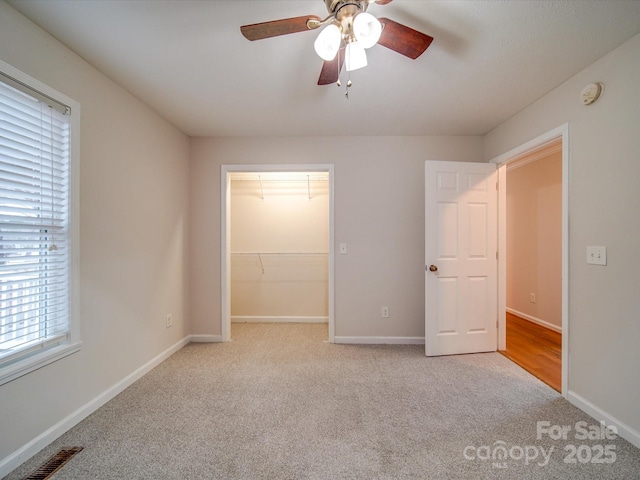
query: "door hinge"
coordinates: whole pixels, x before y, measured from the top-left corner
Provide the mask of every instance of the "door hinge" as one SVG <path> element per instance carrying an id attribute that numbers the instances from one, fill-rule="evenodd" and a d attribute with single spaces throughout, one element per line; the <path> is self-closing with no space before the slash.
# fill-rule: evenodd
<path id="1" fill-rule="evenodd" d="M 500 259 L 499 258 L 499 254 L 500 253 L 496 252 L 496 260 Z"/>
<path id="2" fill-rule="evenodd" d="M 496 184 L 496 190 L 499 190 L 499 185 L 497 181 Z"/>

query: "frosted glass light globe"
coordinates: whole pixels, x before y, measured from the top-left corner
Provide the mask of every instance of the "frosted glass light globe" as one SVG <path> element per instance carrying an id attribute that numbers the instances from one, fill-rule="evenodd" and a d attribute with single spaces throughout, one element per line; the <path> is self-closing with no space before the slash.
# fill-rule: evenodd
<path id="1" fill-rule="evenodd" d="M 334 59 L 340 47 L 342 36 L 340 29 L 336 24 L 330 24 L 321 31 L 314 43 L 314 48 L 317 54 L 325 61 L 330 61 Z"/>
<path id="2" fill-rule="evenodd" d="M 370 48 L 376 44 L 381 36 L 382 26 L 380 22 L 373 15 L 363 12 L 355 16 L 353 23 L 353 28 L 354 34 L 359 43 L 365 48 Z"/>

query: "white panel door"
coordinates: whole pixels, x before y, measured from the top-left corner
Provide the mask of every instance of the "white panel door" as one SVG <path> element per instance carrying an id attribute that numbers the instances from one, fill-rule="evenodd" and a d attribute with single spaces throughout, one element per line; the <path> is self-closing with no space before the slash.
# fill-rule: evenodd
<path id="1" fill-rule="evenodd" d="M 497 351 L 497 174 L 495 164 L 427 161 L 425 169 L 425 253 L 426 263 L 425 280 L 426 292 L 425 347 L 427 356 Z"/>

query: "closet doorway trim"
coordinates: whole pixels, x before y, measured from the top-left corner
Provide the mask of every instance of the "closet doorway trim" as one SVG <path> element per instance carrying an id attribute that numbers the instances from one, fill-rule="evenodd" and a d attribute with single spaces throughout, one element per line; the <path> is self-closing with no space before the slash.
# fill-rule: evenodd
<path id="1" fill-rule="evenodd" d="M 221 334 L 223 342 L 229 342 L 231 331 L 231 246 L 230 229 L 231 181 L 231 174 L 238 172 L 285 172 L 306 173 L 323 172 L 329 174 L 329 264 L 328 295 L 329 299 L 328 316 L 329 342 L 334 344 L 335 334 L 334 281 L 335 266 L 334 243 L 334 164 L 248 164 L 246 165 L 221 165 L 221 286 Z"/>

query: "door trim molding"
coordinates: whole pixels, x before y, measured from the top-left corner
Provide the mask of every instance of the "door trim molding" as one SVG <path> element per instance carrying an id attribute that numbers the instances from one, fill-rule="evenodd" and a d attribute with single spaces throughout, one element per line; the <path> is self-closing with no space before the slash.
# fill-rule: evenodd
<path id="1" fill-rule="evenodd" d="M 326 172 L 329 176 L 329 247 L 328 310 L 329 343 L 335 343 L 335 302 L 334 298 L 335 272 L 334 229 L 334 164 L 222 164 L 221 169 L 221 303 L 221 342 L 229 342 L 231 334 L 231 280 L 230 276 L 231 270 L 230 265 L 231 259 L 230 236 L 230 185 L 231 173 L 240 172 Z"/>
<path id="2" fill-rule="evenodd" d="M 569 136 L 569 123 L 565 123 L 506 152 L 494 158 L 489 162 L 498 165 L 499 196 L 498 201 L 498 249 L 499 253 L 498 268 L 498 348 L 502 350 L 506 348 L 506 202 L 506 176 L 507 164 L 520 160 L 533 150 L 538 149 L 561 138 L 562 144 L 562 323 L 562 367 L 561 394 L 566 399 L 569 391 L 569 260 L 569 165 L 570 161 Z"/>

